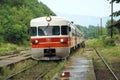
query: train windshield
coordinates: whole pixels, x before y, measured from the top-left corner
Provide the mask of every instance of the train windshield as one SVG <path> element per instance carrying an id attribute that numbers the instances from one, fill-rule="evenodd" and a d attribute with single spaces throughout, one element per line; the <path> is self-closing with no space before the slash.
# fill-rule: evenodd
<path id="1" fill-rule="evenodd" d="M 38 27 L 31 27 L 31 36 L 47 36 L 58 35 L 62 34 L 60 35 L 68 35 L 69 31 L 68 27 L 69 28 L 68 26 L 60 26 L 62 27 L 58 26 L 40 26 Z M 61 29 L 60 30 L 60 28 L 61 28 Z"/>
<path id="2" fill-rule="evenodd" d="M 60 35 L 60 26 L 39 26 L 38 29 L 38 36 L 47 36 L 56 35 Z"/>

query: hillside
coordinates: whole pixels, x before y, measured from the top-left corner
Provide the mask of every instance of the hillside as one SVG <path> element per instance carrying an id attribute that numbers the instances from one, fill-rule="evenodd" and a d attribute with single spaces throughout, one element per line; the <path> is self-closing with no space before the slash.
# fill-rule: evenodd
<path id="1" fill-rule="evenodd" d="M 41 2 L 39 4 L 38 0 L 1 0 L 0 3 L 0 43 L 7 42 L 17 44 L 25 44 L 27 40 L 28 41 L 29 41 L 29 37 L 28 33 L 30 20 L 33 18 L 47 15 L 48 13 L 54 15 L 56 14 L 52 12 L 46 5 Z"/>

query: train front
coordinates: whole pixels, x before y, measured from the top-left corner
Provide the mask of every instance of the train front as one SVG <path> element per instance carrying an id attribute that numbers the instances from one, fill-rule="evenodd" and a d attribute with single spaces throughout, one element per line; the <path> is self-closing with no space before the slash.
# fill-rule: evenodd
<path id="1" fill-rule="evenodd" d="M 48 16 L 49 17 L 43 17 L 32 19 L 30 23 L 31 29 L 31 48 L 32 58 L 36 59 L 37 60 L 57 60 L 62 59 L 68 56 L 70 52 L 70 43 L 69 32 L 68 21 L 61 18 L 55 17 L 56 16 L 52 17 Z"/>

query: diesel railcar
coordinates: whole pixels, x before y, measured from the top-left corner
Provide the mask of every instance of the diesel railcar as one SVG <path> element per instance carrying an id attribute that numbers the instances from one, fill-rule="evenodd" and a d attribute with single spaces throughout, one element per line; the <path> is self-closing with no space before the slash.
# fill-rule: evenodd
<path id="1" fill-rule="evenodd" d="M 67 58 L 65 57 L 69 56 L 69 54 L 83 43 L 84 39 L 82 35 L 80 30 L 71 22 L 64 18 L 56 16 L 46 16 L 48 17 L 43 17 L 35 18 L 30 21 L 31 35 L 31 48 L 32 58 L 36 59 L 37 60 L 57 60 Z"/>

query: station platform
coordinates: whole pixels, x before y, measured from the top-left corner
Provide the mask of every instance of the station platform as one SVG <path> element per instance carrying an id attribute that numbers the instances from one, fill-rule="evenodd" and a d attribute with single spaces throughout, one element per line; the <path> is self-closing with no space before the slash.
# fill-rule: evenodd
<path id="1" fill-rule="evenodd" d="M 57 79 L 53 78 L 56 80 L 56 79 L 59 80 L 96 80 L 95 73 L 94 74 L 94 69 L 93 65 L 92 60 L 85 59 L 87 58 L 83 56 L 81 57 L 74 57 L 76 56 L 72 57 L 71 58 L 63 68 L 58 77 L 58 74 L 56 78 Z"/>
<path id="2" fill-rule="evenodd" d="M 15 56 L 17 57 L 13 57 L 2 60 L 0 60 L 0 67 L 3 67 L 11 64 L 16 63 L 23 60 L 30 58 L 30 56 Z"/>

